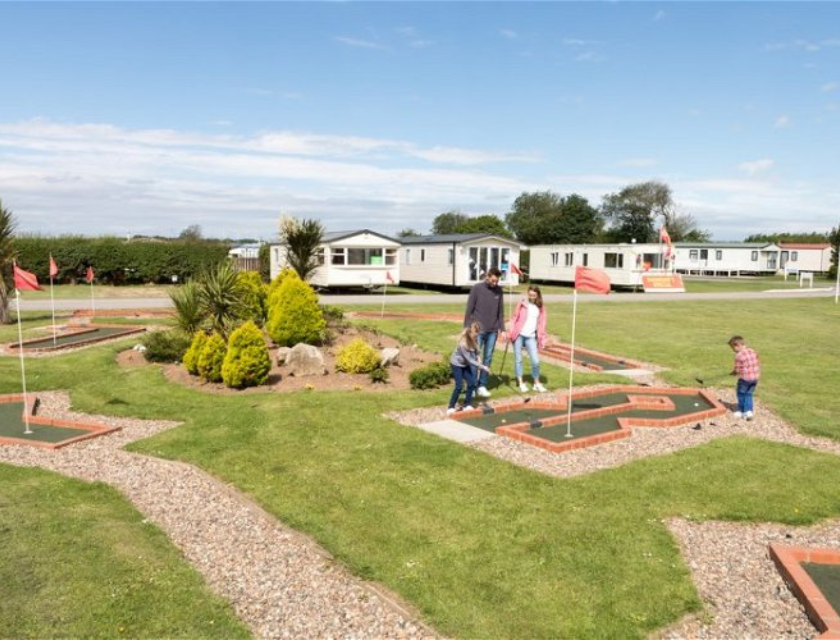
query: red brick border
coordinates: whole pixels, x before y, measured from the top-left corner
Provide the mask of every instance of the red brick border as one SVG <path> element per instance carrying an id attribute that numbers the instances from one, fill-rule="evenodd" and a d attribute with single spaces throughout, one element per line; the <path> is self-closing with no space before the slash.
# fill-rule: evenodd
<path id="1" fill-rule="evenodd" d="M 840 617 L 821 591 L 802 567 L 802 563 L 807 562 L 821 564 L 840 564 L 840 551 L 826 548 L 812 548 L 788 546 L 770 543 L 769 552 L 784 580 L 803 606 L 808 616 L 821 633 L 819 638 L 828 639 L 840 639 Z"/>
<path id="2" fill-rule="evenodd" d="M 629 369 L 649 369 L 648 365 L 641 362 L 626 358 L 622 358 L 609 354 L 577 346 L 575 346 L 575 354 L 584 354 L 620 364 Z M 571 346 L 563 343 L 546 346 L 542 351 L 547 357 L 571 363 Z M 598 372 L 602 371 L 605 369 L 600 365 L 583 361 L 576 358 L 573 364 Z"/>
<path id="3" fill-rule="evenodd" d="M 69 445 L 78 442 L 114 432 L 119 431 L 122 427 L 111 427 L 92 422 L 84 422 L 46 418 L 37 416 L 35 412 L 38 401 L 37 396 L 33 394 L 27 394 L 26 403 L 24 410 L 24 421 L 28 415 L 28 424 L 48 426 L 59 428 L 70 428 L 89 432 L 82 435 L 76 436 L 57 442 L 45 442 L 31 439 L 0 436 L 0 445 L 6 444 L 25 445 L 49 449 L 58 449 Z M 22 394 L 6 394 L 0 396 L 0 404 L 23 402 L 24 398 Z"/>
<path id="4" fill-rule="evenodd" d="M 688 388 L 644 387 L 629 385 L 618 385 L 611 387 L 572 392 L 573 401 L 616 393 L 627 392 L 627 402 L 607 407 L 574 413 L 571 417 L 572 422 L 610 415 L 616 415 L 627 411 L 642 409 L 650 410 L 673 411 L 676 406 L 669 396 L 680 395 L 699 395 L 710 404 L 711 408 L 670 418 L 628 418 L 618 417 L 618 430 L 562 442 L 554 442 L 526 432 L 532 429 L 533 425 L 527 422 L 520 422 L 498 427 L 494 433 L 557 453 L 592 446 L 630 437 L 634 427 L 666 428 L 680 426 L 696 421 L 723 415 L 728 411 L 709 391 Z M 558 415 L 538 420 L 542 427 L 566 423 L 568 419 L 568 392 L 552 400 L 535 400 L 530 403 L 530 409 L 558 410 Z M 524 403 L 518 401 L 499 405 L 494 408 L 494 413 L 498 414 L 522 410 Z M 455 413 L 453 419 L 479 417 L 485 414 L 481 408 Z"/>

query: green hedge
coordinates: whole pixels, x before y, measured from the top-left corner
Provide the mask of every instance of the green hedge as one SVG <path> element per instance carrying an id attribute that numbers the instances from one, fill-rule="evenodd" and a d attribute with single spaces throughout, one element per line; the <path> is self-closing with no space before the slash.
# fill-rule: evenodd
<path id="1" fill-rule="evenodd" d="M 183 282 L 216 265 L 228 257 L 228 243 L 213 241 L 192 242 L 175 240 L 126 240 L 114 237 L 93 238 L 78 236 L 44 237 L 36 236 L 21 236 L 14 239 L 18 264 L 23 268 L 36 274 L 41 282 L 49 282 L 49 255 L 55 259 L 59 272 L 55 280 L 57 284 L 83 280 L 88 266 L 93 266 L 98 283 L 119 284 L 172 283 L 172 276 L 177 276 L 179 282 Z"/>

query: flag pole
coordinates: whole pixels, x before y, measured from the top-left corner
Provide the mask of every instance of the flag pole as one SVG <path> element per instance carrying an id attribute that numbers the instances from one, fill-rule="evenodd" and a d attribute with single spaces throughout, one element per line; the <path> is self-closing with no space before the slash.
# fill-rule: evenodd
<path id="1" fill-rule="evenodd" d="M 576 318 L 577 301 L 578 295 L 576 288 L 573 294 L 573 307 L 571 337 L 570 360 L 570 365 L 569 384 L 567 400 L 567 431 L 565 435 L 568 438 L 572 437 L 571 428 L 571 419 L 573 399 L 572 397 L 573 379 L 575 360 L 574 362 L 575 346 Z"/>
<path id="2" fill-rule="evenodd" d="M 53 288 L 53 277 L 51 273 L 50 278 L 50 290 L 51 308 L 52 314 L 53 336 L 53 340 L 54 346 L 56 346 L 57 340 L 57 331 L 55 317 L 55 310 Z"/>
<path id="3" fill-rule="evenodd" d="M 840 297 L 840 242 L 839 240 L 837 249 L 836 272 L 837 277 L 835 287 L 835 304 L 838 304 L 838 300 Z"/>
<path id="4" fill-rule="evenodd" d="M 387 276 L 386 278 L 383 289 L 383 295 L 381 311 L 380 317 L 384 319 L 385 303 L 386 303 L 387 287 L 388 282 L 387 281 Z"/>
<path id="5" fill-rule="evenodd" d="M 28 435 L 32 433 L 29 422 L 27 395 L 24 353 L 22 343 L 22 330 L 20 304 L 20 292 L 16 287 L 15 292 L 18 322 L 19 344 L 19 352 L 22 378 L 23 400 L 24 407 L 23 411 L 25 426 L 24 434 Z"/>
<path id="6" fill-rule="evenodd" d="M 91 292 L 92 316 L 93 319 L 95 316 L 95 308 L 94 289 L 93 280 L 92 278 L 90 282 Z"/>

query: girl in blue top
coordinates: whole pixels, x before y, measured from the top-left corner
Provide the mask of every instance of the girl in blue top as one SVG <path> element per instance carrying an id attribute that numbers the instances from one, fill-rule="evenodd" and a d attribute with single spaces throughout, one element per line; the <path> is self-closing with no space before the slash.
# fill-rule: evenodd
<path id="1" fill-rule="evenodd" d="M 477 338 L 481 330 L 481 324 L 473 322 L 464 329 L 459 336 L 458 341 L 450 359 L 450 363 L 455 383 L 447 411 L 447 416 L 456 412 L 456 404 L 465 381 L 466 383 L 466 395 L 463 410 L 472 410 L 471 402 L 476 389 L 477 383 L 474 371 L 476 369 L 489 372 L 489 367 L 479 362 Z"/>

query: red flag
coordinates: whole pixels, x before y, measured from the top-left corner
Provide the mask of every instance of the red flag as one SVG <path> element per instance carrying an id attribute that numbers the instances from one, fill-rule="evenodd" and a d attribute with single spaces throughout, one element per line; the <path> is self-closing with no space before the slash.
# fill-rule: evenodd
<path id="1" fill-rule="evenodd" d="M 669 234 L 665 226 L 660 227 L 659 235 L 660 241 L 670 245 L 671 243 L 671 239 Z"/>
<path id="2" fill-rule="evenodd" d="M 88 283 L 92 283 L 94 279 L 95 275 L 92 266 L 88 266 L 86 274 L 86 282 Z"/>
<path id="3" fill-rule="evenodd" d="M 386 271 L 386 280 L 391 283 L 393 284 L 395 282 L 392 276 L 391 275 L 390 271 Z"/>
<path id="4" fill-rule="evenodd" d="M 58 273 L 58 268 L 54 260 L 52 255 L 50 253 L 49 264 L 49 274 L 50 278 L 54 278 Z"/>
<path id="5" fill-rule="evenodd" d="M 21 269 L 15 264 L 13 264 L 13 271 L 14 285 L 17 290 L 43 290 L 39 285 L 35 274 Z"/>
<path id="6" fill-rule="evenodd" d="M 520 277 L 524 275 L 523 273 L 518 266 L 514 263 L 510 263 L 511 271 L 515 274 Z"/>
<path id="7" fill-rule="evenodd" d="M 608 294 L 611 288 L 609 276 L 606 272 L 596 269 L 578 266 L 575 273 L 575 291 L 589 291 L 597 293 Z"/>

